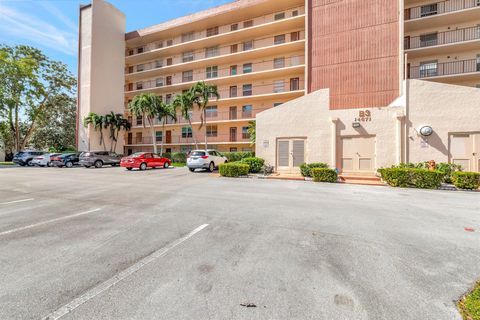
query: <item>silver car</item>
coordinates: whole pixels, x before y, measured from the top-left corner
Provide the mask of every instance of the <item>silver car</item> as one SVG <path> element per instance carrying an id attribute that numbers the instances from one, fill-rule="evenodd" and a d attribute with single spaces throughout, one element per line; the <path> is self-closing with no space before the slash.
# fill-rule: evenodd
<path id="1" fill-rule="evenodd" d="M 60 155 L 60 153 L 47 153 L 42 155 L 34 157 L 32 161 L 32 165 L 44 167 L 46 166 L 50 167 L 51 165 L 51 157 Z"/>
<path id="2" fill-rule="evenodd" d="M 206 169 L 211 172 L 212 172 L 217 168 L 219 164 L 222 164 L 228 162 L 228 159 L 215 150 L 210 149 L 208 150 L 194 150 L 189 153 L 187 160 L 187 166 L 192 173 L 197 169 Z"/>
<path id="3" fill-rule="evenodd" d="M 81 152 L 79 159 L 79 164 L 87 168 L 93 167 L 100 168 L 104 165 L 119 166 L 120 162 L 122 156 L 112 152 L 104 151 L 92 151 L 90 152 Z"/>

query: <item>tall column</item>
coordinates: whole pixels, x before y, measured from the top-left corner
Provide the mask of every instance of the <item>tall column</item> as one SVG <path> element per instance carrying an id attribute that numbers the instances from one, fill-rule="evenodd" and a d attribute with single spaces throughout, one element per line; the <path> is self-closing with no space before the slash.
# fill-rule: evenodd
<path id="1" fill-rule="evenodd" d="M 337 152 L 337 123 L 339 119 L 336 117 L 330 117 L 331 125 L 331 166 L 332 168 L 336 168 Z"/>
<path id="2" fill-rule="evenodd" d="M 403 162 L 402 152 L 403 148 L 402 141 L 402 135 L 403 121 L 405 117 L 404 113 L 402 112 L 397 112 L 393 115 L 396 120 L 396 132 L 395 136 L 396 144 L 396 163 L 397 165 Z"/>

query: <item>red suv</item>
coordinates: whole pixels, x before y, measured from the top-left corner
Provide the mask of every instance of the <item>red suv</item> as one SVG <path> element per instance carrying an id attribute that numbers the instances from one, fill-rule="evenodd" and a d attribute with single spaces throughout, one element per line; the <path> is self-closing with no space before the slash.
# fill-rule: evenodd
<path id="1" fill-rule="evenodd" d="M 126 157 L 122 158 L 120 162 L 120 166 L 124 167 L 128 170 L 135 168 L 142 170 L 146 170 L 148 167 L 153 168 L 160 168 L 158 167 L 168 168 L 171 164 L 171 160 L 154 153 L 146 152 L 138 152 Z"/>

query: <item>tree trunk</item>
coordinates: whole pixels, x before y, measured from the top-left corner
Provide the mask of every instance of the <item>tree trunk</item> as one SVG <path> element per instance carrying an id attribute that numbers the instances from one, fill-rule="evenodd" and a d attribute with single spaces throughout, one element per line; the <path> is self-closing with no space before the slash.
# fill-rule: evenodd
<path id="1" fill-rule="evenodd" d="M 207 133 L 207 124 L 206 111 L 206 107 L 204 107 L 203 110 L 204 115 L 205 131 L 205 150 L 208 150 Z"/>
<path id="2" fill-rule="evenodd" d="M 151 131 L 152 140 L 153 144 L 153 152 L 156 153 L 157 153 L 157 146 L 155 133 L 154 128 L 153 122 L 149 119 L 149 123 Z"/>
<path id="3" fill-rule="evenodd" d="M 117 129 L 115 140 L 114 147 L 113 153 L 114 151 L 116 154 L 116 149 L 119 135 L 120 131 L 120 129 Z"/>
<path id="4" fill-rule="evenodd" d="M 18 106 L 16 106 L 15 109 L 15 144 L 16 152 L 22 151 L 20 149 L 20 134 L 19 121 L 18 110 Z"/>
<path id="5" fill-rule="evenodd" d="M 192 131 L 192 137 L 195 145 L 195 149 L 198 149 L 198 144 L 195 137 L 193 130 L 193 128 L 192 123 L 190 117 L 188 120 L 190 127 Z"/>
<path id="6" fill-rule="evenodd" d="M 162 128 L 162 139 L 161 144 L 160 155 L 161 157 L 163 153 L 163 149 L 165 138 L 165 126 L 166 118 L 163 119 Z"/>

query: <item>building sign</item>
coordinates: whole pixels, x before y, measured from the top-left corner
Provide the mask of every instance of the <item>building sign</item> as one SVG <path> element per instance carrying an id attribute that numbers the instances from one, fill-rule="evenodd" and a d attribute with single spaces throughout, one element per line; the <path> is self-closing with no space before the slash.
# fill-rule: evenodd
<path id="1" fill-rule="evenodd" d="M 269 140 L 264 140 L 263 142 L 263 146 L 264 148 L 268 148 L 269 146 Z"/>
<path id="2" fill-rule="evenodd" d="M 355 118 L 355 122 L 371 122 L 372 120 L 371 115 L 371 111 L 369 110 L 359 110 L 358 113 L 357 117 Z"/>

